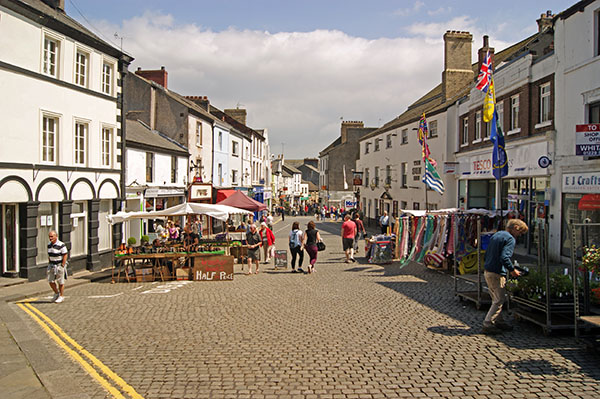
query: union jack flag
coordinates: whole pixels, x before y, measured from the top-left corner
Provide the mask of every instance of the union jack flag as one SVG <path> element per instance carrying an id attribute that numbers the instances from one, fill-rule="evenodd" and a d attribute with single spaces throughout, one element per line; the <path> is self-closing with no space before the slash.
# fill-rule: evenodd
<path id="1" fill-rule="evenodd" d="M 483 61 L 478 78 L 476 88 L 481 91 L 487 93 L 490 84 L 492 72 L 492 60 L 489 51 L 488 51 Z"/>

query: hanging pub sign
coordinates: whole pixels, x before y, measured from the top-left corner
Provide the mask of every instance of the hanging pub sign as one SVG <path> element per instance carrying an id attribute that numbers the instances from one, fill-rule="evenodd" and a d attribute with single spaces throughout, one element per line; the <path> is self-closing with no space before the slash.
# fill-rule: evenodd
<path id="1" fill-rule="evenodd" d="M 576 155 L 585 156 L 600 156 L 600 124 L 581 124 L 576 126 L 576 141 L 575 145 Z"/>
<path id="2" fill-rule="evenodd" d="M 361 172 L 353 171 L 353 185 L 356 186 L 362 186 L 363 184 L 363 172 Z"/>

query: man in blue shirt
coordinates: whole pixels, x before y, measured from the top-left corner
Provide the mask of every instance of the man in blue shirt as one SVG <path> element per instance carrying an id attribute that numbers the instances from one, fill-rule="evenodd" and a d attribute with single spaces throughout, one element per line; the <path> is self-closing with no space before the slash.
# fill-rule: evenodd
<path id="1" fill-rule="evenodd" d="M 513 327 L 503 321 L 501 313 L 506 294 L 505 289 L 507 272 L 515 277 L 519 276 L 520 272 L 514 268 L 511 260 L 514 250 L 517 238 L 528 231 L 527 225 L 522 221 L 518 219 L 512 219 L 508 221 L 505 231 L 499 231 L 493 235 L 491 239 L 485 254 L 485 271 L 484 275 L 492 301 L 492 303 L 483 323 L 482 333 L 487 334 L 496 334 L 505 331 L 510 331 Z"/>

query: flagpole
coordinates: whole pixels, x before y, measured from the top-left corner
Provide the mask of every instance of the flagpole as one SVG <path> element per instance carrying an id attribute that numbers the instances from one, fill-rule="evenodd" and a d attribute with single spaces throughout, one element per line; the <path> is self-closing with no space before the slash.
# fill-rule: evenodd
<path id="1" fill-rule="evenodd" d="M 428 198 L 427 187 L 427 183 L 424 183 L 425 193 L 425 208 L 426 214 L 428 211 Z"/>

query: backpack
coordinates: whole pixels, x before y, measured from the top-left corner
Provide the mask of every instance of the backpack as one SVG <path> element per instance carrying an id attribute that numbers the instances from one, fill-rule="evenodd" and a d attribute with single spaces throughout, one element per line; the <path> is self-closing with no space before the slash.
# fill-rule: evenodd
<path id="1" fill-rule="evenodd" d="M 289 244 L 290 249 L 293 249 L 302 245 L 301 244 L 299 237 L 298 238 L 300 230 L 296 230 L 290 239 Z"/>

